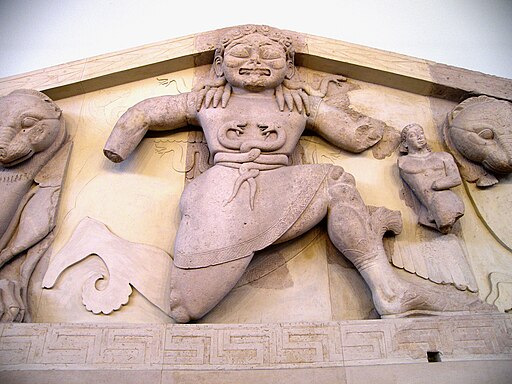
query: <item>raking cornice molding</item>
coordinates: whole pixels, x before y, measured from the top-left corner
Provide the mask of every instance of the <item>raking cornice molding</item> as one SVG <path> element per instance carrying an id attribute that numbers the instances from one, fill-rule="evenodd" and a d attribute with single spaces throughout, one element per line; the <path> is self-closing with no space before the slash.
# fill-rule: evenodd
<path id="1" fill-rule="evenodd" d="M 312 69 L 344 75 L 350 78 L 371 82 L 423 95 L 444 98 L 457 101 L 471 95 L 486 95 L 502 99 L 512 100 L 512 80 L 390 52 L 322 37 L 287 31 L 303 42 L 297 46 L 296 64 Z M 213 57 L 214 43 L 219 35 L 225 29 L 221 29 L 173 39 L 80 60 L 0 79 L 0 95 L 4 95 L 15 89 L 30 88 L 40 90 L 56 100 L 162 74 L 208 64 Z"/>

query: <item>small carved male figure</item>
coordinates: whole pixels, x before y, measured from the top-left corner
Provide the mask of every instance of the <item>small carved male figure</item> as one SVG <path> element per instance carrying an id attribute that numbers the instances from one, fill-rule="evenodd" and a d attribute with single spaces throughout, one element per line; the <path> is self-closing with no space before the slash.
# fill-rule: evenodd
<path id="1" fill-rule="evenodd" d="M 247 267 L 255 252 L 271 245 L 292 239 L 306 232 L 327 216 L 328 234 L 335 245 L 354 264 L 370 287 L 377 311 L 382 315 L 396 315 L 420 310 L 429 311 L 445 310 L 448 302 L 442 297 L 432 295 L 400 279 L 389 263 L 382 244 L 382 235 L 387 230 L 398 232 L 401 228 L 400 214 L 383 208 L 371 208 L 365 205 L 355 186 L 354 178 L 340 167 L 326 164 L 288 166 L 289 160 L 304 130 L 309 128 L 331 143 L 345 150 L 360 153 L 382 139 L 383 122 L 355 113 L 350 114 L 325 103 L 319 95 L 304 84 L 294 80 L 294 52 L 291 39 L 273 28 L 249 25 L 226 34 L 215 52 L 211 82 L 188 93 L 147 99 L 130 108 L 117 122 L 104 148 L 105 155 L 114 162 L 121 162 L 133 151 L 148 130 L 171 130 L 190 125 L 202 126 L 214 166 L 186 186 L 180 202 L 182 216 L 175 243 L 170 315 L 178 322 L 186 322 L 204 316 L 231 290 Z"/>
<path id="2" fill-rule="evenodd" d="M 410 124 L 403 128 L 401 135 L 402 140 L 400 150 L 407 155 L 398 158 L 398 165 L 401 177 L 414 193 L 421 204 L 418 221 L 426 226 L 435 228 L 443 233 L 448 233 L 454 224 L 464 213 L 464 205 L 461 199 L 449 189 L 461 185 L 461 179 L 456 165 L 452 156 L 445 152 L 432 152 L 428 146 L 422 126 L 415 124 Z"/>

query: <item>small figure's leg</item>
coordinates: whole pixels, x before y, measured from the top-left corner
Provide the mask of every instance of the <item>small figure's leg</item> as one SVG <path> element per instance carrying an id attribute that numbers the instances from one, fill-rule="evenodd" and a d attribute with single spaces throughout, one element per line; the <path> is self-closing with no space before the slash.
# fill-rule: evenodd
<path id="1" fill-rule="evenodd" d="M 241 259 L 236 260 L 217 265 L 202 268 L 190 269 L 186 269 L 178 268 L 173 265 L 171 272 L 171 291 L 170 316 L 179 323 L 184 323 L 201 318 L 223 299 L 232 289 L 236 284 L 246 269 L 253 256 L 248 256 Z"/>

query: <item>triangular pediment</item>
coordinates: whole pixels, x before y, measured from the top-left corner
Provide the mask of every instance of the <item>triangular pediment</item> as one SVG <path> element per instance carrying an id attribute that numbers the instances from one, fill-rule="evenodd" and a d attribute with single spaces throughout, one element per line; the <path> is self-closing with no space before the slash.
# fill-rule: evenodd
<path id="1" fill-rule="evenodd" d="M 469 95 L 482 94 L 512 101 L 512 80 L 498 77 L 430 61 L 313 35 L 287 31 L 296 41 L 296 64 L 311 69 L 343 75 L 352 78 L 403 90 L 422 95 L 445 98 L 457 101 Z M 28 88 L 40 90 L 56 100 L 63 98 L 167 73 L 210 63 L 219 37 L 228 29 L 242 28 L 245 26 L 235 26 L 186 36 L 71 62 L 35 71 L 0 79 L 0 94 L 6 94 L 15 89 Z"/>

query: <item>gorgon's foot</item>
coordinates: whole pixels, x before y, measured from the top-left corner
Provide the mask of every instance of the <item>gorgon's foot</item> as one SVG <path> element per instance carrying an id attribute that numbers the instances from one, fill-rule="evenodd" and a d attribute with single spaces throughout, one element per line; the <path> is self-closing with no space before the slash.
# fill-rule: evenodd
<path id="1" fill-rule="evenodd" d="M 383 294 L 378 292 L 373 293 L 375 306 L 382 318 L 406 317 L 411 316 L 445 315 L 446 316 L 462 314 L 497 312 L 497 308 L 481 300 L 475 295 L 468 292 L 452 291 L 450 287 L 434 287 L 427 289 L 412 283 L 403 281 L 395 287 L 397 294 L 392 296 Z"/>

